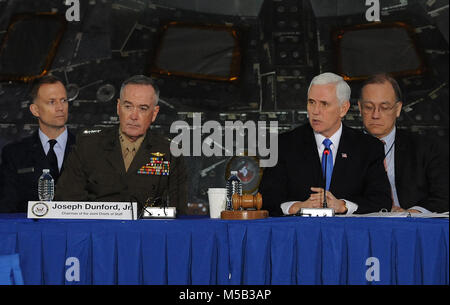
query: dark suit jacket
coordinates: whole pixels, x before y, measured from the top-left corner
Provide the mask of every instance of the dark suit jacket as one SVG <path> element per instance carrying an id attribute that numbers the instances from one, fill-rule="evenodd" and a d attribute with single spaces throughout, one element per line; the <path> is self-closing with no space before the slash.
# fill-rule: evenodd
<path id="1" fill-rule="evenodd" d="M 432 212 L 444 212 L 449 210 L 449 158 L 448 151 L 445 145 L 440 145 L 434 140 L 428 137 L 413 134 L 409 132 L 397 129 L 395 139 L 395 181 L 397 194 L 400 205 L 403 209 L 407 209 L 416 205 L 423 207 Z"/>
<path id="2" fill-rule="evenodd" d="M 359 205 L 356 213 L 364 213 L 377 212 L 383 208 L 390 210 L 391 206 L 390 186 L 383 163 L 384 155 L 383 145 L 379 140 L 358 130 L 343 126 L 342 133 L 334 165 L 330 187 L 330 191 L 337 199 L 346 199 Z M 283 214 L 279 204 L 289 201 L 306 201 L 312 192 L 310 187 L 320 187 L 324 185 L 320 160 L 313 131 L 310 125 L 306 124 L 281 135 L 279 139 L 279 157 L 277 165 L 271 168 L 265 168 L 259 190 L 263 198 L 263 209 L 268 210 L 271 216 L 279 216 Z"/>
<path id="3" fill-rule="evenodd" d="M 183 159 L 172 157 L 170 152 L 168 140 L 149 131 L 136 154 L 128 170 L 126 172 L 121 150 L 118 127 L 98 129 L 98 132 L 88 133 L 83 132 L 77 135 L 77 142 L 68 158 L 64 173 L 60 176 L 56 190 L 56 200 L 69 201 L 137 201 L 144 204 L 149 198 L 160 197 L 165 198 L 169 184 L 169 206 L 177 207 L 177 214 L 184 214 L 187 207 L 187 175 Z M 138 174 L 138 169 L 147 164 L 153 156 L 152 153 L 164 153 L 164 159 L 170 161 L 170 174 L 166 176 L 142 174 Z"/>
<path id="4" fill-rule="evenodd" d="M 2 182 L 0 188 L 0 212 L 7 213 L 27 212 L 27 201 L 38 201 L 38 179 L 42 174 L 42 170 L 46 168 L 50 168 L 37 131 L 30 136 L 19 141 L 8 144 L 3 148 L 2 155 L 2 162 L 0 166 L 0 181 Z M 65 150 L 64 160 L 68 155 L 72 146 L 75 142 L 75 137 L 72 133 L 68 132 L 68 138 Z M 61 174 L 64 171 L 64 161 L 61 170 Z"/>

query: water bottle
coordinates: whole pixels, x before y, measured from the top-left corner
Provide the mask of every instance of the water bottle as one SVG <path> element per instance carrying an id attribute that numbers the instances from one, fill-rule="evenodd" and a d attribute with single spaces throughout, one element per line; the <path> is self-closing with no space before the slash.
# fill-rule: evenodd
<path id="1" fill-rule="evenodd" d="M 231 171 L 230 176 L 227 181 L 226 186 L 227 192 L 227 196 L 226 209 L 229 210 L 233 210 L 232 200 L 232 196 L 233 194 L 237 194 L 242 195 L 242 184 L 240 180 L 237 175 L 237 171 Z"/>
<path id="2" fill-rule="evenodd" d="M 39 200 L 42 201 L 52 201 L 54 197 L 54 180 L 50 173 L 50 169 L 43 169 L 43 172 L 38 181 L 38 192 Z"/>

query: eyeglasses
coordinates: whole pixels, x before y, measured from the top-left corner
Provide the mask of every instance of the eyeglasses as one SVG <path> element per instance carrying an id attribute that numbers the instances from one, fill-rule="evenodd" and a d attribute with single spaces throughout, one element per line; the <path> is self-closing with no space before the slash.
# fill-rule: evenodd
<path id="1" fill-rule="evenodd" d="M 395 102 L 394 105 L 390 106 L 389 104 L 382 104 L 377 107 L 372 103 L 370 102 L 362 102 L 361 105 L 362 112 L 365 114 L 372 114 L 378 107 L 378 112 L 382 114 L 390 113 L 393 109 L 397 106 L 398 102 Z"/>

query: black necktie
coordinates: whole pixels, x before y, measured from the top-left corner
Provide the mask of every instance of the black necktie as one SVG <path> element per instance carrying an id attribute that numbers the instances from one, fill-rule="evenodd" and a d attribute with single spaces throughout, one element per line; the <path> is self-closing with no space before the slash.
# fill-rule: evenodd
<path id="1" fill-rule="evenodd" d="M 55 182 L 56 182 L 59 176 L 59 174 L 58 163 L 56 154 L 54 150 L 54 147 L 57 142 L 55 139 L 52 139 L 48 141 L 50 145 L 50 148 L 47 154 L 47 159 L 50 166 L 50 172 Z"/>

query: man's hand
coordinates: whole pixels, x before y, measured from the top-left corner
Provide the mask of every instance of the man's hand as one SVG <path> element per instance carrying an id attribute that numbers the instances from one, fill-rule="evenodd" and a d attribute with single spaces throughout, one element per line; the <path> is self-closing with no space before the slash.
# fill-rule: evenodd
<path id="1" fill-rule="evenodd" d="M 346 213 L 347 211 L 346 205 L 344 200 L 340 200 L 335 197 L 330 191 L 326 191 L 327 201 L 327 207 L 330 208 L 334 209 L 335 213 Z M 316 192 L 321 195 L 319 196 L 323 199 L 323 194 L 324 190 L 325 189 L 321 188 L 312 187 L 311 190 Z"/>
<path id="2" fill-rule="evenodd" d="M 396 206 L 393 206 L 391 210 L 391 212 L 407 212 L 405 211 L 412 213 L 421 213 L 421 211 L 415 209 L 411 209 L 405 210 L 400 207 Z"/>
<path id="3" fill-rule="evenodd" d="M 405 212 L 405 210 L 400 207 L 396 206 L 393 205 L 391 211 L 392 212 Z"/>
<path id="4" fill-rule="evenodd" d="M 323 188 L 315 187 L 311 187 L 311 190 L 316 193 L 311 194 L 309 198 L 305 201 L 301 202 L 302 201 L 296 202 L 290 207 L 289 212 L 291 214 L 295 214 L 302 208 L 322 208 L 323 202 L 324 192 Z M 327 206 L 334 209 L 335 213 L 344 213 L 348 211 L 343 200 L 337 200 L 331 192 L 327 191 L 326 193 L 327 199 Z"/>
<path id="5" fill-rule="evenodd" d="M 423 213 L 421 211 L 414 209 L 408 209 L 407 211 L 411 213 Z"/>
<path id="6" fill-rule="evenodd" d="M 314 193 L 310 195 L 310 197 L 305 201 L 300 201 L 296 202 L 291 206 L 289 210 L 289 214 L 295 214 L 302 208 L 321 208 L 322 206 L 323 196 L 323 192 L 322 195 L 318 193 Z"/>

